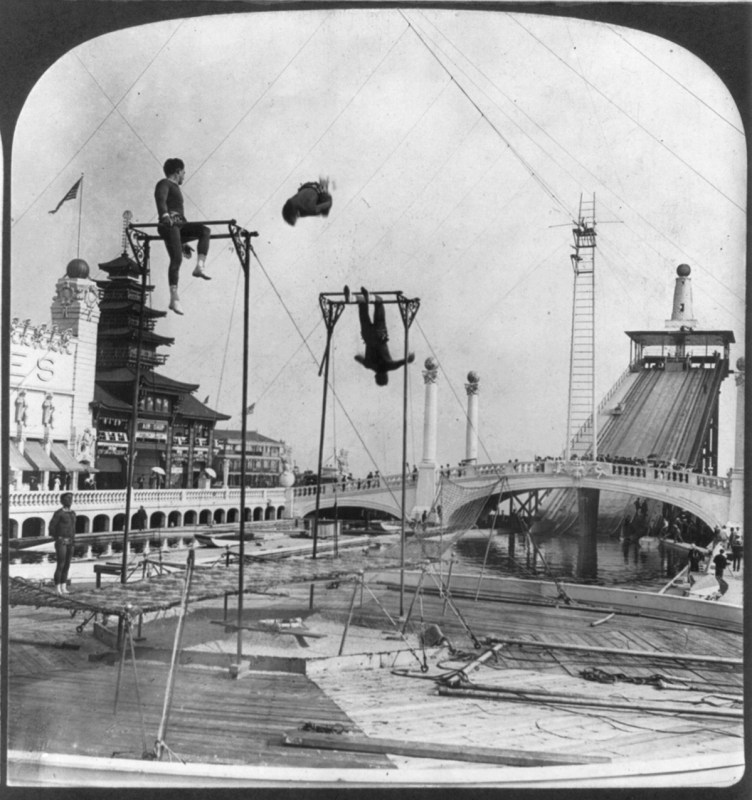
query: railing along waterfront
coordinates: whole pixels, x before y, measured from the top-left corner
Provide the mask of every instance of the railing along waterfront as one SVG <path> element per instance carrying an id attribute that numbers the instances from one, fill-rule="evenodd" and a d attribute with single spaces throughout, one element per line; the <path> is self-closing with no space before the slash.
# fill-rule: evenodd
<path id="1" fill-rule="evenodd" d="M 223 503 L 240 503 L 240 488 L 222 488 L 220 489 L 133 489 L 131 496 L 132 502 L 150 507 L 185 507 L 195 505 L 209 505 Z M 9 505 L 11 512 L 16 509 L 54 510 L 61 505 L 60 498 L 63 491 L 29 491 L 25 492 L 9 492 Z M 125 506 L 126 490 L 103 490 L 72 491 L 74 508 L 94 507 L 99 508 L 120 508 Z M 246 505 L 266 504 L 269 500 L 273 503 L 284 503 L 284 488 L 272 488 L 246 489 Z"/>

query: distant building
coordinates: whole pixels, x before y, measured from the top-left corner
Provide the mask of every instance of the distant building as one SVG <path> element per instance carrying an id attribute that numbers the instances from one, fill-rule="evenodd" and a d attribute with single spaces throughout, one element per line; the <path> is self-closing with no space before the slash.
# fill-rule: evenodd
<path id="1" fill-rule="evenodd" d="M 51 323 L 35 324 L 14 317 L 10 326 L 10 413 L 9 475 L 12 491 L 79 489 L 121 489 L 125 487 L 134 398 L 139 324 L 143 322 L 133 485 L 145 488 L 194 488 L 212 485 L 240 486 L 240 431 L 215 431 L 216 424 L 231 417 L 211 409 L 194 396 L 200 385 L 177 381 L 156 371 L 168 358 L 157 349 L 172 345 L 174 339 L 156 334 L 155 325 L 167 313 L 145 306 L 141 317 L 141 281 L 137 263 L 125 254 L 98 266 L 109 278 L 93 281 L 88 264 L 82 259 L 71 260 L 57 283 L 51 307 Z M 284 467 L 285 445 L 254 432 L 248 432 L 247 486 L 278 487 Z"/>
<path id="2" fill-rule="evenodd" d="M 253 431 L 246 431 L 246 485 L 252 487 L 275 487 L 280 485 L 280 476 L 284 469 L 283 460 L 286 456 L 287 449 L 284 441 L 276 441 Z M 217 483 L 225 487 L 239 487 L 241 483 L 241 466 L 242 430 L 216 430 L 214 434 L 214 448 L 213 467 L 217 475 Z"/>

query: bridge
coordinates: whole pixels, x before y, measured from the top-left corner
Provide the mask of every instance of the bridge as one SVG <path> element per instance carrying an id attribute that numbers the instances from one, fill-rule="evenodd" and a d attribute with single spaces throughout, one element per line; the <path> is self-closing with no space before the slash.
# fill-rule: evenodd
<path id="1" fill-rule="evenodd" d="M 469 488 L 492 484 L 494 480 L 500 481 L 499 489 L 493 492 L 501 497 L 538 490 L 567 489 L 605 490 L 664 502 L 681 508 L 693 514 L 711 527 L 724 525 L 729 520 L 732 491 L 732 478 L 704 475 L 687 470 L 597 461 L 549 459 L 524 462 L 508 462 L 452 469 L 448 477 L 452 482 Z M 319 501 L 319 509 L 352 506 L 383 512 L 401 519 L 402 475 L 392 475 L 374 479 L 322 485 Z M 288 504 L 296 516 L 306 516 L 316 509 L 317 486 L 305 486 L 287 490 L 292 495 Z M 405 506 L 409 517 L 416 504 L 419 479 L 408 475 L 405 490 Z"/>

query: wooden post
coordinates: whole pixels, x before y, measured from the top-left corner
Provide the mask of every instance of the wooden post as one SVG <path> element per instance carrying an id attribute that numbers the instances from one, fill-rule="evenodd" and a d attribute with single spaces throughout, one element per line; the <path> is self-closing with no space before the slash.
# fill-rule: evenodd
<path id="1" fill-rule="evenodd" d="M 362 592 L 363 572 L 361 571 L 358 575 L 358 579 L 354 586 L 347 619 L 343 633 L 339 650 L 338 655 L 342 655 L 353 612 L 355 601 L 359 585 L 361 589 L 361 598 L 362 596 Z"/>

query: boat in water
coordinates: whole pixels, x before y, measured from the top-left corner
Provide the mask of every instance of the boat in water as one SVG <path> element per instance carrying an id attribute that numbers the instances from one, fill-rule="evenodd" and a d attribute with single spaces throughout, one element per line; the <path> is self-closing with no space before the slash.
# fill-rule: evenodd
<path id="1" fill-rule="evenodd" d="M 238 532 L 213 533 L 203 531 L 194 533 L 194 541 L 198 544 L 205 547 L 221 548 L 232 547 L 239 547 L 241 540 Z M 243 537 L 243 541 L 247 542 L 252 541 L 263 541 L 264 534 L 260 532 L 246 532 Z"/>

